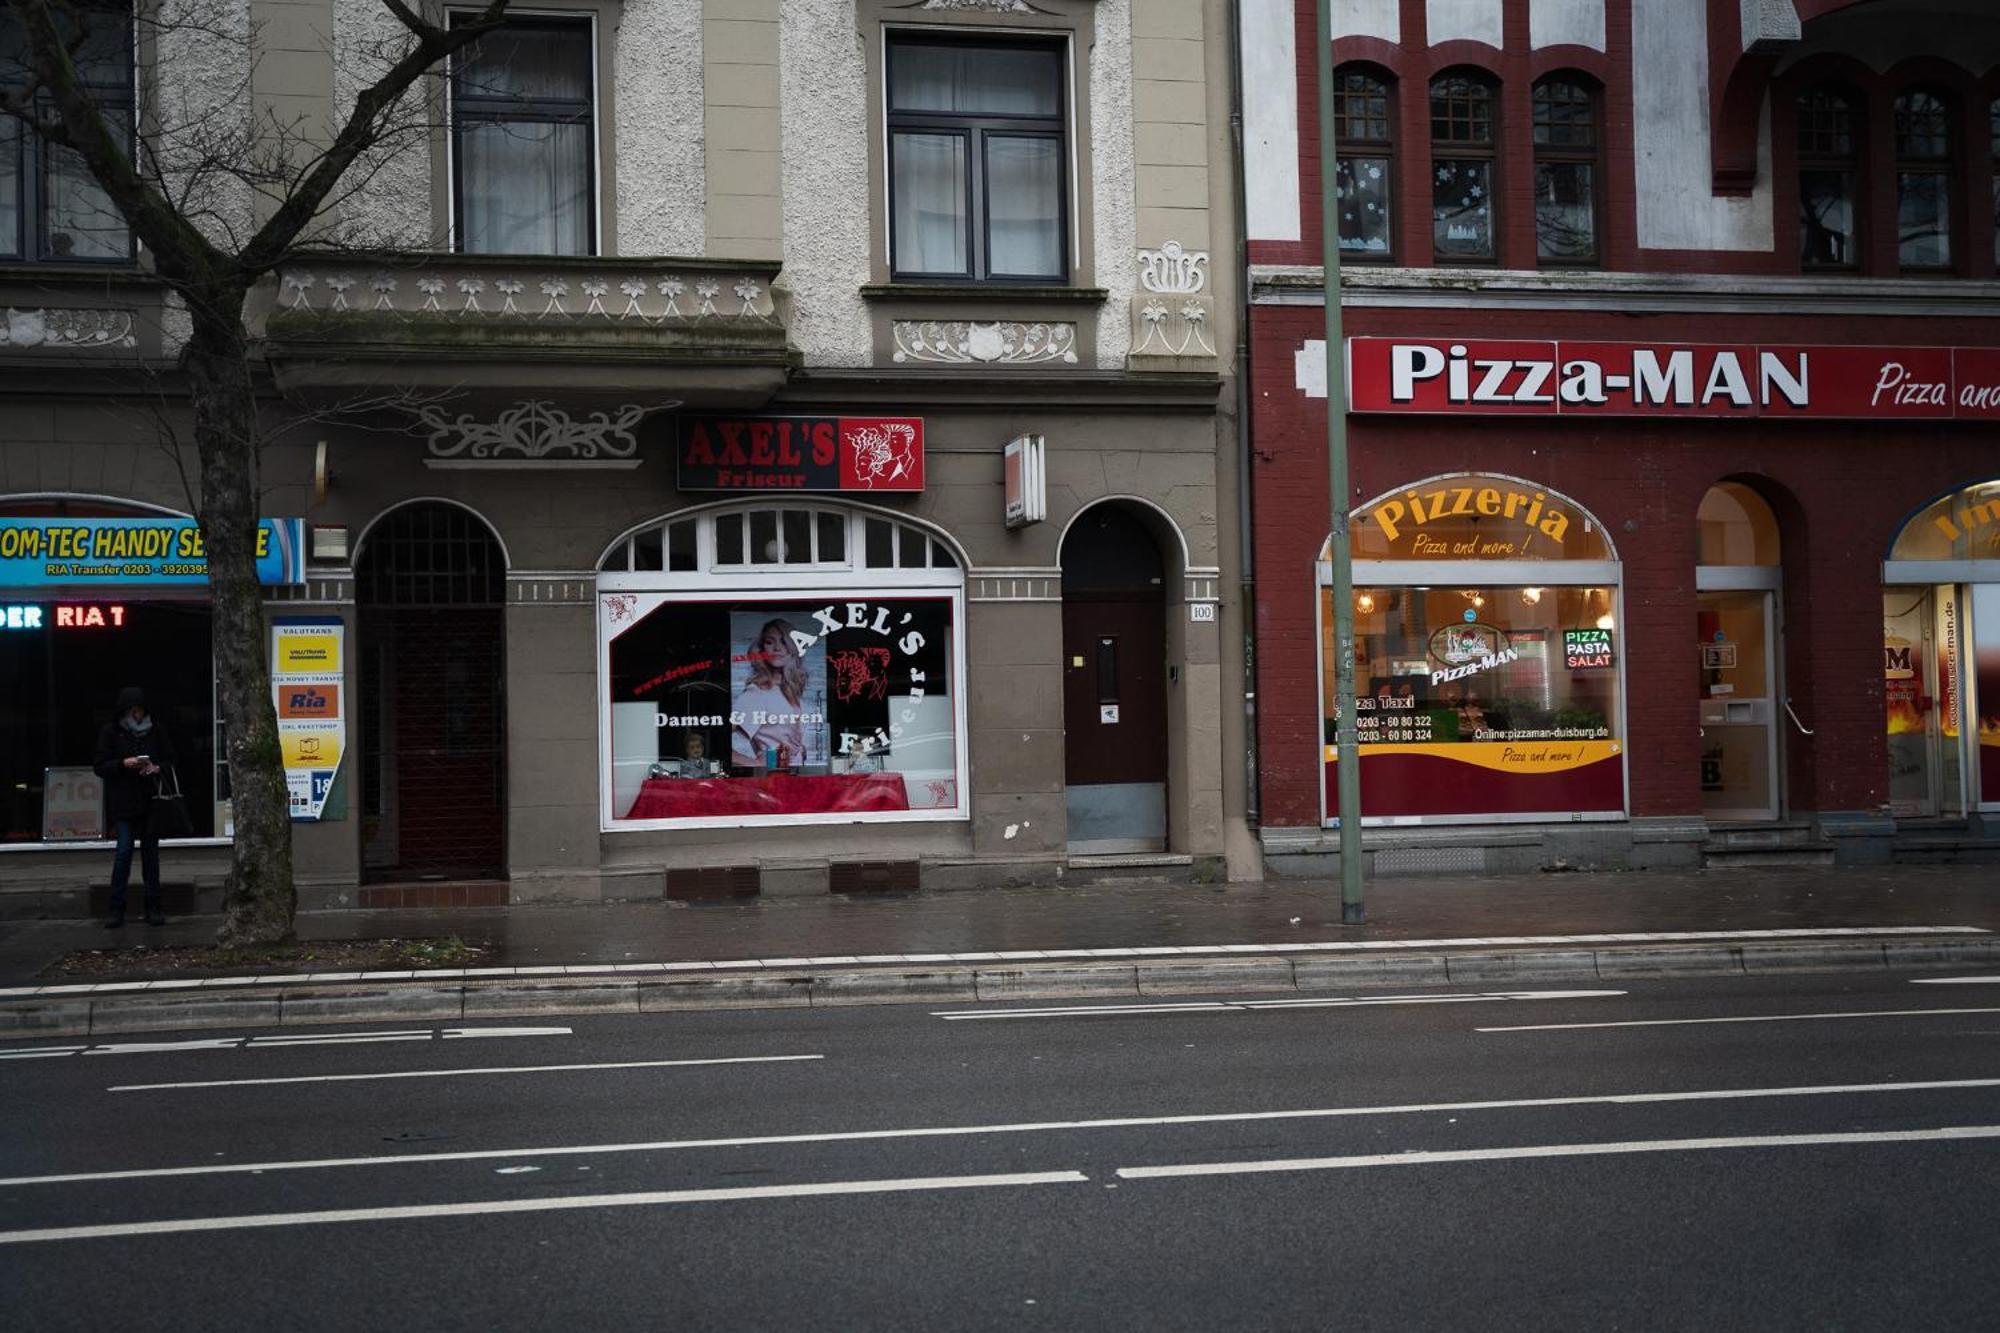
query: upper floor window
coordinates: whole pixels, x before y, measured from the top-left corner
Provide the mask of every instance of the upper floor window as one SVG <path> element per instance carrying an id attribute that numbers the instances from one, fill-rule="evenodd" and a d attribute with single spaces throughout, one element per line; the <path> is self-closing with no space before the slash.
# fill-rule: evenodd
<path id="1" fill-rule="evenodd" d="M 1996 100 L 1990 107 L 1991 154 L 1993 163 L 1992 189 L 1995 223 L 1995 263 L 2000 266 L 2000 100 Z"/>
<path id="2" fill-rule="evenodd" d="M 1334 101 L 1338 157 L 1336 191 L 1339 246 L 1343 257 L 1388 258 L 1393 250 L 1392 218 L 1394 129 L 1393 103 L 1390 85 L 1380 77 L 1362 70 L 1346 69 L 1336 72 Z"/>
<path id="3" fill-rule="evenodd" d="M 1063 49 L 1054 44 L 955 41 L 927 35 L 890 37 L 887 56 L 891 268 L 896 277 L 1064 281 L 1069 276 L 1065 186 L 1067 174 Z"/>
<path id="4" fill-rule="evenodd" d="M 76 152 L 47 143 L 16 119 L 0 117 L 0 258 L 41 262 L 127 262 L 134 256 L 132 239 L 123 218 Z M 129 3 L 94 3 L 58 7 L 53 11 L 82 84 L 130 154 L 133 150 L 133 21 Z M 26 37 L 12 9 L 0 11 L 0 83 L 28 86 Z M 46 94 L 35 95 L 35 114 L 53 121 L 58 115 Z"/>
<path id="5" fill-rule="evenodd" d="M 1496 259 L 1496 129 L 1497 101 L 1493 84 L 1476 74 L 1455 73 L 1438 76 L 1430 85 L 1432 153 L 1433 252 L 1439 262 L 1476 262 Z"/>
<path id="6" fill-rule="evenodd" d="M 1599 258 L 1597 190 L 1600 134 L 1596 89 L 1573 77 L 1555 77 L 1537 84 L 1533 91 L 1533 134 L 1535 165 L 1535 216 L 1538 260 L 1553 263 L 1591 263 Z"/>
<path id="7" fill-rule="evenodd" d="M 457 249 L 469 253 L 565 255 L 591 254 L 595 247 L 593 33 L 590 19 L 523 18 L 483 37 L 454 60 L 451 72 L 454 222 Z"/>
<path id="8" fill-rule="evenodd" d="M 1900 265 L 1905 268 L 1946 268 L 1952 263 L 1950 191 L 1953 153 L 1950 104 L 1940 94 L 1914 89 L 1897 97 L 1894 104 L 1894 136 L 1896 160 L 1898 251 Z"/>
<path id="9" fill-rule="evenodd" d="M 1859 246 L 1856 192 L 1858 153 L 1857 117 L 1853 100 L 1843 92 L 1818 88 L 1801 95 L 1796 102 L 1796 147 L 1798 162 L 1801 262 L 1805 267 L 1850 268 L 1858 263 Z"/>

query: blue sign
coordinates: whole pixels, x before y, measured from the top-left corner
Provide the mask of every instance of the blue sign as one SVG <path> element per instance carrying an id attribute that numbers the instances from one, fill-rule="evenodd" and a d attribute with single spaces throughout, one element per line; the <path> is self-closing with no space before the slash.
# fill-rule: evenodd
<path id="1" fill-rule="evenodd" d="M 156 518 L 0 518 L 0 587 L 122 587 L 208 584 L 208 564 L 202 535 L 194 519 L 163 516 Z M 266 586 L 304 583 L 304 520 L 264 518 L 258 525 L 257 580 Z"/>

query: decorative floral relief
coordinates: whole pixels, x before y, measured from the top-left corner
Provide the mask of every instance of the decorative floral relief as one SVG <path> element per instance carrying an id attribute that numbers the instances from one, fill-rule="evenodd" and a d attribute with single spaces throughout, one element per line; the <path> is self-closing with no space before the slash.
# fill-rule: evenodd
<path id="1" fill-rule="evenodd" d="M 629 459 L 636 455 L 638 441 L 632 431 L 652 408 L 637 404 L 622 405 L 615 416 L 599 410 L 580 420 L 546 400 L 526 400 L 503 411 L 489 423 L 466 413 L 452 416 L 434 404 L 416 409 L 416 415 L 430 430 L 428 450 L 431 459 L 496 459 L 504 456 L 531 460 L 566 459 L 570 460 Z"/>
<path id="2" fill-rule="evenodd" d="M 929 11 L 981 11 L 1002 13 L 1031 14 L 1037 12 L 1023 0 L 924 0 L 918 8 Z"/>
<path id="3" fill-rule="evenodd" d="M 1076 324 L 1064 322 L 895 321 L 892 326 L 894 360 L 961 364 L 978 363 L 1025 364 L 1053 362 L 1076 363 Z"/>
<path id="4" fill-rule="evenodd" d="M 1140 285 L 1150 293 L 1195 295 L 1205 289 L 1210 256 L 1208 252 L 1186 250 L 1178 241 L 1168 241 L 1158 250 L 1139 249 Z"/>
<path id="5" fill-rule="evenodd" d="M 1186 297 L 1176 303 L 1156 297 L 1133 309 L 1135 341 L 1130 354 L 1134 357 L 1214 357 L 1218 354 L 1208 330 L 1209 306 L 1206 298 Z"/>
<path id="6" fill-rule="evenodd" d="M 776 322 L 778 312 L 770 288 L 757 277 L 649 278 L 636 275 L 620 279 L 607 275 L 573 279 L 561 275 L 489 278 L 471 274 L 423 274 L 407 279 L 409 290 L 397 275 L 379 272 L 365 276 L 288 271 L 280 279 L 279 305 L 285 311 L 306 314 L 330 314 L 363 311 L 441 318 L 599 319 L 657 324 L 708 319 Z M 542 306 L 522 305 L 516 299 L 531 290 L 540 292 Z M 363 282 L 372 298 L 350 302 L 347 294 Z M 488 287 L 499 296 L 497 307 L 483 304 Z M 622 306 L 610 295 L 615 291 L 624 295 Z M 694 299 L 682 305 L 692 289 Z"/>
<path id="7" fill-rule="evenodd" d="M 94 349 L 136 347 L 134 311 L 123 309 L 69 308 L 9 308 L 5 312 L 5 345 L 10 348 Z"/>

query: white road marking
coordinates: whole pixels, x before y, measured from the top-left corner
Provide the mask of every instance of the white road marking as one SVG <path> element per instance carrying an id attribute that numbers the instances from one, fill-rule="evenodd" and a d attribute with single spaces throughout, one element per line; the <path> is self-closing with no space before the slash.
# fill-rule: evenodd
<path id="1" fill-rule="evenodd" d="M 1373 1155 L 1119 1168 L 1115 1173 L 1124 1180 L 1314 1171 L 1376 1167 L 1694 1151 L 1952 1141 L 2000 1138 L 2000 1124 L 1920 1130 L 1722 1137 L 1390 1153 Z"/>
<path id="2" fill-rule="evenodd" d="M 447 1029 L 440 1032 L 443 1040 L 481 1038 L 501 1038 L 562 1035 L 573 1035 L 573 1029 L 565 1026 L 523 1026 L 468 1029 Z"/>
<path id="3" fill-rule="evenodd" d="M 1089 1177 L 1077 1170 L 1007 1174 L 867 1180 L 554 1197 L 162 1220 L 0 1232 L 0 1245 L 260 1228 L 504 1214 L 588 1210 L 693 1203 L 840 1196 L 1089 1182 Z"/>
<path id="4" fill-rule="evenodd" d="M 0 1178 L 0 1187 L 403 1165 L 424 1165 L 504 1159 L 631 1154 L 669 1151 L 1138 1128 L 1568 1107 L 1642 1105 L 1991 1089 L 2000 1088 L 2000 1078 L 1703 1090 L 1285 1110 L 827 1132 L 758 1136 L 500 1149 L 201 1165 Z"/>
<path id="5" fill-rule="evenodd" d="M 823 1054 L 687 1059 L 456 1069 L 443 1069 L 159 1083 L 108 1087 L 109 1092 L 134 1092 L 401 1079 L 657 1068 L 706 1066 L 823 1060 Z"/>
<path id="6" fill-rule="evenodd" d="M 14 1048 L 0 1051 L 0 1059 L 47 1058 L 72 1055 L 151 1054 L 201 1050 L 272 1049 L 302 1046 L 356 1044 L 398 1041 L 427 1041 L 431 1039 L 504 1038 L 574 1034 L 570 1027 L 518 1027 L 330 1033 L 311 1031 L 298 1033 L 156 1042 L 134 1042 L 81 1046 Z"/>
<path id="7" fill-rule="evenodd" d="M 2000 975 L 1984 975 L 1980 976 L 1967 976 L 1912 978 L 1913 984 L 1952 985 L 1957 984 L 2000 984 Z"/>
<path id="8" fill-rule="evenodd" d="M 1613 1022 L 1482 1027 L 1474 1030 L 1483 1033 L 1727 1024 L 1921 1016 L 2000 1013 L 2000 1007 L 1827 1012 L 1773 1015 L 1754 1015 L 1682 1019 L 1636 1020 Z"/>
<path id="9" fill-rule="evenodd" d="M 950 1021 L 1177 1013 L 1235 1011 L 1315 1007 L 1350 1007 L 1614 997 L 1628 994 L 1621 990 L 1561 990 L 1417 995 L 1333 997 L 1302 999 L 1222 1001 L 1191 1003 L 1075 1006 L 1028 1009 L 987 1009 L 964 1011 L 932 1011 L 932 1015 Z"/>
<path id="10" fill-rule="evenodd" d="M 1529 947 L 1587 944 L 1724 942 L 1758 940 L 1803 940 L 1846 937 L 1979 936 L 1992 933 L 1982 928 L 1961 926 L 1884 926 L 1736 930 L 1600 933 L 1566 935 L 1474 937 L 1389 940 L 1348 940 L 1194 946 L 1159 946 L 1112 949 L 1022 950 L 987 952 L 853 956 L 845 955 L 790 958 L 459 969 L 425 969 L 415 973 L 416 980 L 543 975 L 596 975 L 640 970 L 738 971 L 858 963 L 1012 962 L 1070 958 L 1199 955 L 1278 954 L 1506 946 Z M 243 985 L 282 986 L 363 979 L 366 973 L 350 972 L 57 985 L 15 989 L 0 994 L 84 994 L 141 989 L 169 990 Z"/>

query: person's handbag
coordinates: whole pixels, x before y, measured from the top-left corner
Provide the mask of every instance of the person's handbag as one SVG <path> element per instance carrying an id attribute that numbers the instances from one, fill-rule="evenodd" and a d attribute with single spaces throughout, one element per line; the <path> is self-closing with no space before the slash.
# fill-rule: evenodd
<path id="1" fill-rule="evenodd" d="M 156 789 L 150 801 L 150 816 L 151 828 L 155 836 L 162 839 L 186 838 L 193 835 L 193 825 L 176 771 L 172 765 L 165 765 L 156 777 Z"/>

